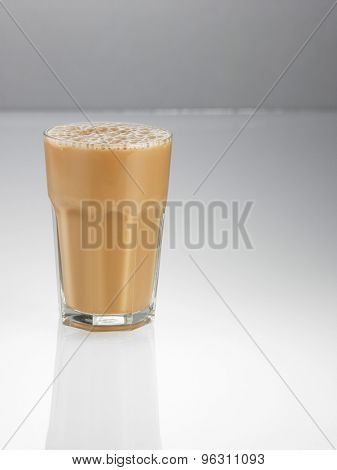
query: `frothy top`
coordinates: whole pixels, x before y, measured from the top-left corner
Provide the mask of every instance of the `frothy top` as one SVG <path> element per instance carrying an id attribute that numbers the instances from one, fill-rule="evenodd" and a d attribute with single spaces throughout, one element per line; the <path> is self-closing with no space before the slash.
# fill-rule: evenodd
<path id="1" fill-rule="evenodd" d="M 93 123 L 83 123 L 62 125 L 56 126 L 45 131 L 45 136 L 56 140 L 61 146 L 65 146 L 104 149 L 138 149 L 159 146 L 169 143 L 171 140 L 171 133 L 163 129 L 140 124 L 135 124 L 115 122 L 95 122 Z"/>

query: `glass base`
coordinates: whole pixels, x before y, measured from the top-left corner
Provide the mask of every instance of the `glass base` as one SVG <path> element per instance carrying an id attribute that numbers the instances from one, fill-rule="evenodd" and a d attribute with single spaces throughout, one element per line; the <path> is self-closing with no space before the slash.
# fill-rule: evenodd
<path id="1" fill-rule="evenodd" d="M 62 311 L 63 324 L 65 325 L 90 331 L 109 331 L 132 330 L 145 325 L 154 317 L 154 306 L 152 305 L 143 310 L 132 313 L 118 314 L 99 314 L 87 313 L 76 310 L 64 305 L 63 304 Z"/>

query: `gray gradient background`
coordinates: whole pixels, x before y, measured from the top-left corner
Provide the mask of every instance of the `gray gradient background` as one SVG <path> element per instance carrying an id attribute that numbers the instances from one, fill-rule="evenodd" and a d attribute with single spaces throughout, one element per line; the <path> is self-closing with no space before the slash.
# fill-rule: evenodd
<path id="1" fill-rule="evenodd" d="M 165 232 L 158 295 L 158 315 L 152 327 L 125 334 L 93 334 L 35 408 L 7 448 L 125 448 L 150 447 L 204 449 L 327 449 L 337 445 L 336 288 L 337 263 L 336 180 L 337 169 L 336 56 L 336 11 L 328 19 L 269 99 L 266 107 L 302 108 L 298 111 L 263 110 L 257 114 L 195 197 L 195 188 L 250 114 L 238 108 L 255 106 L 332 2 L 267 2 L 255 0 L 251 2 L 151 2 L 138 3 L 101 1 L 99 11 L 89 2 L 73 2 L 66 9 L 61 2 L 10 3 L 10 9 L 93 120 L 125 120 L 144 122 L 169 128 L 175 133 L 169 198 L 173 200 L 255 200 L 255 205 L 247 226 L 256 249 L 187 251 L 182 244 L 182 220 L 178 220 L 178 247 L 170 250 Z M 1 107 L 0 120 L 1 145 L 0 174 L 1 214 L 1 300 L 0 363 L 3 380 L 0 392 L 0 441 L 4 444 L 83 339 L 83 332 L 59 327 L 51 218 L 47 195 L 41 133 L 55 123 L 83 120 L 67 96 L 0 8 Z M 228 305 L 223 303 L 188 256 L 192 255 Z M 170 108 L 208 108 L 181 112 Z M 163 108 L 167 110 L 142 112 L 141 108 Z M 119 108 L 140 108 L 135 111 L 115 111 Z M 138 54 L 148 45 L 152 53 Z M 81 19 L 73 22 L 75 12 Z"/>
<path id="2" fill-rule="evenodd" d="M 331 5 L 331 0 L 283 0 L 279 2 L 267 0 L 158 0 L 99 0 L 95 9 L 91 0 L 60 1 L 56 2 L 35 0 L 33 5 L 28 1 L 11 0 L 9 7 L 17 20 L 77 98 L 83 107 L 96 109 L 137 108 L 254 107 Z M 0 12 L 0 34 L 1 78 L 0 105 L 7 109 L 72 108 L 72 103 L 5 14 Z M 308 47 L 267 103 L 268 107 L 289 108 L 334 108 L 337 104 L 337 32 L 334 15 L 320 30 L 312 44 Z"/>

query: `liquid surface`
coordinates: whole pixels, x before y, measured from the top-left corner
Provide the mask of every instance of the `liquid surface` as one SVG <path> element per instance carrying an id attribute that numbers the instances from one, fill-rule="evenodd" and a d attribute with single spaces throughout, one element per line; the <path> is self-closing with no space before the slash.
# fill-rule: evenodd
<path id="1" fill-rule="evenodd" d="M 56 126 L 46 131 L 45 135 L 58 141 L 60 145 L 64 145 L 90 147 L 104 149 L 134 149 L 158 146 L 168 143 L 171 139 L 171 134 L 166 130 L 140 124 L 97 122 L 92 124 L 88 123 L 72 124 Z"/>

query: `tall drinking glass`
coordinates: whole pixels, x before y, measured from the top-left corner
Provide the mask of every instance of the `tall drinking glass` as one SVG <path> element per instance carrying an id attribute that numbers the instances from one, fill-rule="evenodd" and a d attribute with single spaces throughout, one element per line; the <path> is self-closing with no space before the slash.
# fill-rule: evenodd
<path id="1" fill-rule="evenodd" d="M 48 190 L 53 209 L 58 271 L 61 313 L 65 324 L 90 330 L 109 330 L 132 329 L 147 323 L 154 314 L 155 310 L 163 220 L 168 187 L 172 138 L 171 134 L 166 130 L 138 124 L 108 123 L 85 123 L 57 126 L 47 130 L 44 135 Z"/>

